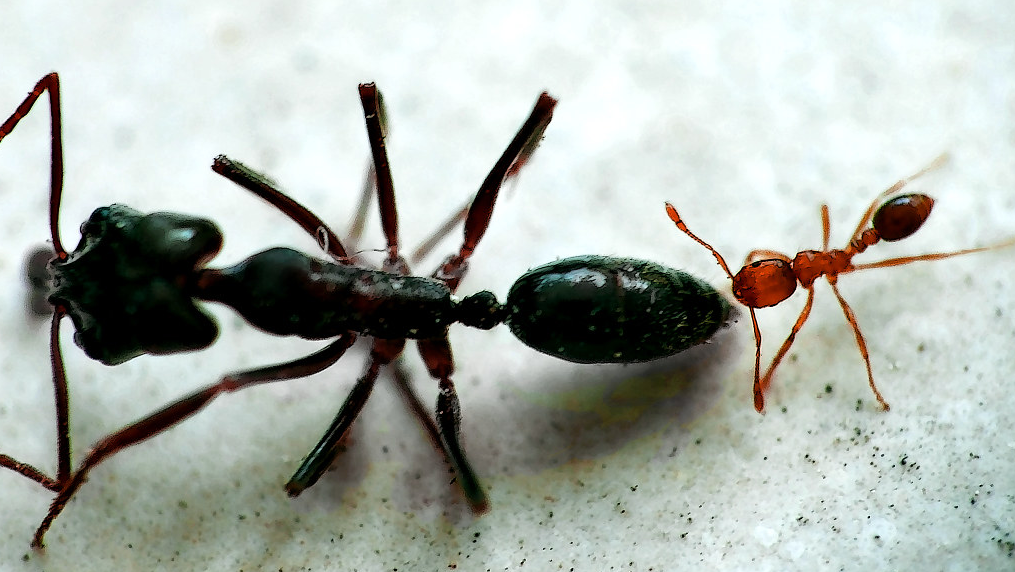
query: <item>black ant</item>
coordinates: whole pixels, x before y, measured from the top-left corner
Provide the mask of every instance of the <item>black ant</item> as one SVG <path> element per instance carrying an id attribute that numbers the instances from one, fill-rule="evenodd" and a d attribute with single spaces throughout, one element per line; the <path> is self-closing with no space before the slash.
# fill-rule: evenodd
<path id="1" fill-rule="evenodd" d="M 690 231 L 672 204 L 666 203 L 667 214 L 680 230 L 709 250 L 732 281 L 732 291 L 735 298 L 749 309 L 756 339 L 755 371 L 753 389 L 754 407 L 760 413 L 764 413 L 764 394 L 769 388 L 774 371 L 786 354 L 809 315 L 814 297 L 814 282 L 823 275 L 835 294 L 852 329 L 867 371 L 869 384 L 880 406 L 886 411 L 890 409 L 874 382 L 868 350 L 854 313 L 838 290 L 837 281 L 840 275 L 859 270 L 897 266 L 925 260 L 936 260 L 998 248 L 1015 244 L 1015 239 L 991 246 L 948 252 L 893 258 L 871 263 L 854 264 L 851 259 L 882 240 L 890 242 L 901 240 L 914 234 L 928 218 L 935 200 L 925 194 L 905 194 L 885 199 L 897 193 L 910 182 L 939 166 L 947 159 L 947 155 L 941 155 L 925 168 L 893 185 L 875 197 L 862 216 L 852 236 L 844 249 L 829 249 L 829 211 L 826 203 L 821 206 L 823 235 L 822 250 L 802 250 L 793 258 L 778 252 L 761 249 L 751 251 L 747 256 L 744 265 L 736 275 L 732 273 L 721 255 L 711 246 Z M 792 329 L 763 376 L 760 373 L 761 335 L 754 309 L 774 306 L 789 298 L 796 291 L 797 282 L 808 291 L 808 298 Z"/>
<path id="2" fill-rule="evenodd" d="M 63 178 L 58 76 L 53 72 L 42 79 L 0 129 L 0 140 L 12 131 L 44 91 L 49 91 L 52 123 L 50 221 L 54 254 L 48 265 L 48 300 L 54 309 L 50 339 L 57 416 L 58 464 L 56 478 L 3 454 L 0 463 L 58 494 L 31 541 L 34 548 L 42 548 L 44 535 L 95 466 L 121 450 L 154 436 L 195 414 L 220 394 L 268 382 L 309 376 L 333 365 L 361 334 L 373 337 L 369 363 L 321 440 L 306 457 L 284 489 L 293 497 L 315 483 L 339 455 L 344 437 L 369 396 L 382 366 L 392 364 L 401 355 L 406 339 L 415 339 L 426 368 L 439 385 L 435 422 L 396 367 L 395 384 L 450 467 L 473 513 L 486 512 L 489 501 L 466 457 L 459 436 L 460 404 L 451 378 L 454 368 L 447 332 L 453 322 L 484 329 L 506 322 L 520 340 L 538 350 L 574 362 L 593 363 L 646 361 L 670 355 L 709 339 L 727 320 L 730 308 L 726 300 L 707 284 L 684 273 L 653 263 L 635 259 L 589 256 L 564 259 L 529 271 L 514 283 L 504 306 L 487 290 L 459 299 L 452 297 L 467 269 L 467 262 L 487 229 L 500 186 L 529 160 L 550 122 L 556 101 L 545 92 L 481 186 L 464 216 L 464 238 L 458 253 L 447 258 L 430 277 L 412 276 L 400 253 L 393 184 L 385 150 L 383 111 L 380 94 L 372 83 L 359 86 L 373 159 L 373 170 L 388 253 L 380 271 L 356 265 L 335 233 L 317 216 L 278 189 L 270 179 L 222 155 L 215 159 L 211 169 L 267 201 L 313 236 L 335 262 L 324 261 L 287 248 L 271 248 L 223 270 L 205 267 L 222 246 L 222 232 L 209 220 L 164 211 L 145 215 L 121 204 L 98 208 L 82 226 L 79 246 L 68 254 L 59 237 L 58 220 Z M 59 322 L 69 314 L 76 329 L 75 342 L 91 357 L 112 366 L 142 354 L 165 354 L 205 348 L 217 337 L 217 326 L 194 300 L 216 301 L 231 306 L 254 326 L 273 334 L 335 340 L 319 351 L 294 361 L 229 375 L 98 441 L 72 473 L 68 413 L 67 383 L 59 341 Z"/>

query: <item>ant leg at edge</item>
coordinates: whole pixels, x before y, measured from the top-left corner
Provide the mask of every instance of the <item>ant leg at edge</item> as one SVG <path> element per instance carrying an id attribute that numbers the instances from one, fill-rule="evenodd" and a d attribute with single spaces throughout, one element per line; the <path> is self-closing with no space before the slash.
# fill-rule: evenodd
<path id="1" fill-rule="evenodd" d="M 343 336 L 317 352 L 290 362 L 226 375 L 218 382 L 178 400 L 142 419 L 107 436 L 94 445 L 79 467 L 63 485 L 57 497 L 53 500 L 48 513 L 37 530 L 32 542 L 34 548 L 43 548 L 43 536 L 85 480 L 88 472 L 107 458 L 126 448 L 159 434 L 195 414 L 221 393 L 232 392 L 263 383 L 306 377 L 326 369 L 336 362 L 354 342 L 356 335 L 350 334 Z"/>

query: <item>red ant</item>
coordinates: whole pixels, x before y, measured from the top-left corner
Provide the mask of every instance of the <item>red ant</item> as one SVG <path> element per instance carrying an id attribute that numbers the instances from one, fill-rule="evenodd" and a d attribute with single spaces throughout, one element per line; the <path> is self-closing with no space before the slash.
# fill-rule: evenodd
<path id="1" fill-rule="evenodd" d="M 760 249 L 751 251 L 746 257 L 744 265 L 736 275 L 732 273 L 721 255 L 711 246 L 690 231 L 672 204 L 666 203 L 667 214 L 680 230 L 710 251 L 731 280 L 733 296 L 750 310 L 756 341 L 755 372 L 753 385 L 754 407 L 760 413 L 764 413 L 764 394 L 769 388 L 774 371 L 786 354 L 809 315 L 814 297 L 814 282 L 823 275 L 832 288 L 854 333 L 860 353 L 865 363 L 869 384 L 878 402 L 885 411 L 891 409 L 875 385 L 866 344 L 853 311 L 838 290 L 837 281 L 840 275 L 859 270 L 905 265 L 917 261 L 936 260 L 1014 245 L 1015 238 L 992 246 L 948 252 L 892 258 L 873 263 L 853 264 L 852 258 L 881 241 L 894 242 L 908 237 L 915 233 L 928 218 L 935 200 L 925 194 L 904 194 L 885 200 L 919 177 L 939 166 L 947 160 L 947 155 L 941 155 L 925 168 L 893 185 L 876 197 L 869 205 L 844 249 L 829 249 L 829 211 L 826 203 L 821 206 L 823 237 L 822 250 L 803 250 L 793 258 L 775 251 Z M 789 298 L 796 291 L 797 282 L 808 291 L 808 298 L 792 329 L 763 376 L 760 375 L 761 335 L 754 309 L 774 306 Z"/>

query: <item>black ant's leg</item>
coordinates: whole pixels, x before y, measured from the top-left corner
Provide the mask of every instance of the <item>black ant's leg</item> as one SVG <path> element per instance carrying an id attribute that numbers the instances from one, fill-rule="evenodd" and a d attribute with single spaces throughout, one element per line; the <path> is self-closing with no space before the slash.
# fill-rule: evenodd
<path id="1" fill-rule="evenodd" d="M 58 450 L 58 462 L 57 481 L 61 484 L 66 483 L 70 477 L 71 471 L 71 444 L 69 430 L 69 402 L 67 381 L 59 338 L 59 329 L 60 321 L 66 313 L 65 308 L 57 307 L 54 312 L 52 323 L 50 340 L 51 352 L 51 363 L 57 424 Z"/>
<path id="2" fill-rule="evenodd" d="M 474 514 L 484 514 L 489 508 L 489 502 L 472 467 L 468 461 L 460 441 L 460 403 L 453 383 L 450 378 L 454 370 L 452 353 L 448 339 L 446 337 L 418 341 L 417 346 L 431 376 L 439 381 L 440 393 L 437 400 L 436 415 L 441 440 L 459 484 Z"/>
<path id="3" fill-rule="evenodd" d="M 57 429 L 57 450 L 58 466 L 56 479 L 50 478 L 34 466 L 20 462 L 8 455 L 0 454 L 0 465 L 16 472 L 39 483 L 44 487 L 57 493 L 70 478 L 71 449 L 69 431 L 69 403 L 66 376 L 59 341 L 59 324 L 66 312 L 61 308 L 56 308 L 53 315 L 51 330 L 51 358 Z"/>
<path id="4" fill-rule="evenodd" d="M 40 79 L 33 89 L 13 113 L 0 127 L 0 140 L 4 139 L 27 114 L 44 91 L 49 91 L 51 126 L 51 186 L 50 209 L 50 224 L 54 250 L 57 257 L 64 261 L 67 257 L 67 253 L 62 245 L 59 235 L 58 223 L 64 173 L 63 166 L 62 135 L 59 84 L 59 78 L 57 73 L 53 72 Z"/>
<path id="5" fill-rule="evenodd" d="M 436 247 L 438 243 L 455 229 L 466 217 L 471 203 L 467 203 L 459 209 L 453 212 L 451 216 L 443 223 L 426 239 L 413 251 L 410 257 L 410 262 L 414 264 L 418 263 Z"/>
<path id="6" fill-rule="evenodd" d="M 64 308 L 56 308 L 53 314 L 51 330 L 51 357 L 57 429 L 57 450 L 58 466 L 56 479 L 52 478 L 30 464 L 23 463 L 5 454 L 0 454 L 0 466 L 7 468 L 35 481 L 51 491 L 59 492 L 70 477 L 71 450 L 69 430 L 69 403 L 66 376 L 59 343 L 59 324 L 65 313 Z"/>
<path id="7" fill-rule="evenodd" d="M 481 185 L 467 213 L 464 227 L 464 238 L 458 254 L 449 256 L 435 272 L 433 276 L 447 284 L 452 291 L 456 290 L 467 269 L 467 261 L 482 238 L 488 226 L 499 191 L 505 179 L 517 173 L 518 169 L 528 161 L 540 141 L 547 126 L 552 118 L 552 114 L 557 101 L 544 91 L 539 97 L 531 113 Z"/>
<path id="8" fill-rule="evenodd" d="M 318 241 L 318 244 L 338 262 L 344 264 L 350 264 L 349 256 L 337 234 L 315 214 L 280 190 L 275 182 L 268 177 L 246 166 L 221 154 L 213 160 L 212 170 L 263 199 L 287 216 Z"/>
<path id="9" fill-rule="evenodd" d="M 331 424 L 316 446 L 308 454 L 285 486 L 285 490 L 290 497 L 295 497 L 317 482 L 333 463 L 342 451 L 341 445 L 349 429 L 362 410 L 373 388 L 381 367 L 389 363 L 399 355 L 404 347 L 404 340 L 387 340 L 375 339 L 372 347 L 369 364 L 365 373 L 359 378 Z"/>
<path id="10" fill-rule="evenodd" d="M 49 92 L 51 127 L 51 158 L 50 221 L 53 255 L 63 261 L 69 256 L 62 245 L 59 230 L 59 214 L 62 195 L 63 175 L 62 129 L 59 86 L 59 76 L 54 72 L 42 77 L 23 101 L 0 127 L 0 140 L 4 139 L 29 112 L 43 92 Z M 0 465 L 34 480 L 50 490 L 55 490 L 70 477 L 70 447 L 68 393 L 66 379 L 59 344 L 59 323 L 66 312 L 61 308 L 55 308 L 53 316 L 51 330 L 51 357 L 55 400 L 58 448 L 58 467 L 56 480 L 51 479 L 33 466 L 20 462 L 6 455 L 0 455 Z"/>
<path id="11" fill-rule="evenodd" d="M 382 228 L 384 232 L 388 251 L 388 263 L 393 263 L 398 257 L 398 224 L 393 181 L 384 140 L 386 130 L 382 96 L 374 83 L 369 83 L 358 86 L 369 139 L 375 172 Z"/>
<path id="12" fill-rule="evenodd" d="M 389 372 L 399 393 L 406 405 L 417 419 L 423 431 L 435 449 L 444 456 L 445 462 L 451 465 L 451 459 L 445 448 L 440 436 L 440 431 L 433 419 L 430 412 L 423 403 L 416 391 L 411 385 L 409 376 L 401 357 L 389 364 Z"/>
<path id="13" fill-rule="evenodd" d="M 372 159 L 368 163 L 367 171 L 362 184 L 360 198 L 358 202 L 354 217 L 350 225 L 349 230 L 346 236 L 346 243 L 349 249 L 356 253 L 358 244 L 362 235 L 366 222 L 366 218 L 370 208 L 374 191 L 376 187 L 376 171 Z"/>
<path id="14" fill-rule="evenodd" d="M 221 393 L 237 391 L 257 384 L 306 377 L 321 371 L 333 365 L 353 343 L 356 336 L 350 333 L 341 337 L 324 348 L 310 355 L 287 363 L 226 375 L 218 382 L 181 399 L 142 419 L 109 435 L 94 445 L 77 470 L 63 485 L 57 497 L 53 500 L 49 512 L 38 528 L 32 542 L 34 548 L 43 548 L 43 537 L 55 519 L 84 482 L 89 471 L 104 460 L 122 450 L 157 435 L 198 412 Z"/>
<path id="15" fill-rule="evenodd" d="M 880 193 L 873 199 L 861 218 L 848 244 L 852 243 L 859 240 L 861 235 L 877 209 L 886 198 L 898 192 L 909 183 L 938 168 L 947 163 L 950 158 L 949 153 L 943 153 L 935 158 L 925 167 L 913 174 L 898 181 L 884 191 Z"/>

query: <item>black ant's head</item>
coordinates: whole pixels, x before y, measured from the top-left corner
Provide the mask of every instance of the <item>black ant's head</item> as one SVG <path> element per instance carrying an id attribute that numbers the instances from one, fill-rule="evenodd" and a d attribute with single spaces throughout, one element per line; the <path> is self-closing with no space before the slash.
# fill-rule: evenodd
<path id="1" fill-rule="evenodd" d="M 108 365 L 121 363 L 144 353 L 163 354 L 200 349 L 209 346 L 217 336 L 217 327 L 210 317 L 195 305 L 191 292 L 195 271 L 216 255 L 222 244 L 222 233 L 210 220 L 173 213 L 144 214 L 125 206 L 116 204 L 96 209 L 81 227 L 82 240 L 66 260 L 51 261 L 52 287 L 49 300 L 55 307 L 63 307 L 73 320 L 76 329 L 75 342 L 91 357 Z"/>

